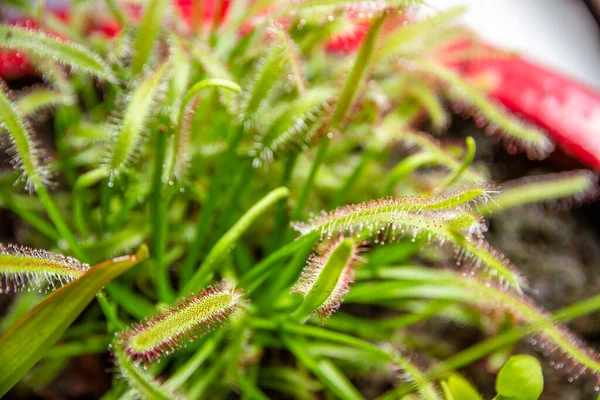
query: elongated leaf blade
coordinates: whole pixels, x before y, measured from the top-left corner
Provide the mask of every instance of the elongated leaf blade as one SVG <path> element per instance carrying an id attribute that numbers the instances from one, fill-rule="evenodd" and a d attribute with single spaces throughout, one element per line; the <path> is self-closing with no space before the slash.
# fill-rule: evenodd
<path id="1" fill-rule="evenodd" d="M 99 55 L 88 49 L 78 44 L 72 43 L 52 37 L 44 33 L 28 29 L 17 27 L 4 25 L 0 25 L 0 48 L 5 48 L 22 51 L 26 53 L 45 58 L 51 58 L 72 67 L 102 78 L 112 81 L 116 80 L 108 65 L 106 65 Z"/>
<path id="2" fill-rule="evenodd" d="M 124 256 L 103 262 L 93 267 L 81 278 L 55 292 L 0 338 L 0 357 L 3 361 L 0 365 L 0 396 L 6 394 L 11 387 L 35 365 L 52 345 L 58 341 L 64 332 L 83 310 L 94 298 L 98 291 L 110 281 L 148 256 L 148 249 L 143 245 L 135 255 Z"/>

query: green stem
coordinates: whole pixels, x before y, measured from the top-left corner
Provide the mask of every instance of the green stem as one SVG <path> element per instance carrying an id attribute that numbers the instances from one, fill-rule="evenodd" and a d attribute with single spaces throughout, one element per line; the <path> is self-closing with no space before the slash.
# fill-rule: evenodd
<path id="1" fill-rule="evenodd" d="M 314 232 L 314 233 L 303 236 L 296 240 L 280 248 L 263 260 L 252 269 L 240 278 L 240 285 L 246 293 L 250 294 L 256 290 L 275 270 L 273 269 L 269 270 L 269 268 L 279 261 L 295 253 L 306 246 L 315 242 L 318 237 L 318 233 Z"/>
<path id="2" fill-rule="evenodd" d="M 61 236 L 54 227 L 31 211 L 21 206 L 16 202 L 12 198 L 8 193 L 2 193 L 0 196 L 4 205 L 28 223 L 34 228 L 43 234 L 55 241 L 59 240 Z"/>
<path id="3" fill-rule="evenodd" d="M 110 332 L 114 332 L 125 329 L 126 325 L 120 320 L 117 314 L 114 306 L 108 299 L 103 292 L 99 292 L 96 297 L 101 308 L 108 321 L 108 329 Z"/>
<path id="4" fill-rule="evenodd" d="M 37 189 L 37 193 L 49 216 L 62 238 L 66 240 L 74 254 L 83 262 L 88 262 L 88 258 L 75 237 L 65 222 L 60 212 L 46 190 L 44 186 L 39 185 Z"/>
<path id="5" fill-rule="evenodd" d="M 132 75 L 137 76 L 142 72 L 144 67 L 147 63 L 157 35 L 168 4 L 168 0 L 150 0 L 146 8 L 134 45 L 134 51 L 131 66 Z"/>
<path id="6" fill-rule="evenodd" d="M 474 139 L 470 136 L 466 138 L 466 145 L 467 147 L 465 157 L 461 165 L 454 173 L 448 181 L 443 187 L 444 190 L 452 186 L 460 178 L 464 171 L 466 171 L 469 166 L 472 162 L 474 158 L 476 150 L 476 144 Z"/>
<path id="7" fill-rule="evenodd" d="M 205 340 L 201 346 L 189 360 L 175 371 L 176 372 L 164 383 L 164 387 L 171 391 L 182 386 L 215 351 L 223 337 L 224 330 L 218 330 Z"/>
<path id="8" fill-rule="evenodd" d="M 155 154 L 155 158 L 150 204 L 152 227 L 152 254 L 154 261 L 155 274 L 154 276 L 158 294 L 160 300 L 164 302 L 169 303 L 173 301 L 175 297 L 175 293 L 170 283 L 170 279 L 168 270 L 168 266 L 165 262 L 165 254 L 168 223 L 167 217 L 168 213 L 165 195 L 164 194 L 164 184 L 162 180 L 169 136 L 165 133 L 161 132 L 157 132 Z"/>
<path id="9" fill-rule="evenodd" d="M 345 400 L 363 400 L 364 398 L 348 379 L 331 363 L 324 359 L 317 360 L 310 355 L 307 351 L 307 346 L 291 337 L 283 334 L 282 339 L 286 346 L 302 364 L 312 371 L 338 398 Z"/>
<path id="10" fill-rule="evenodd" d="M 81 175 L 76 181 L 73 190 L 73 220 L 76 227 L 82 237 L 87 238 L 91 235 L 87 224 L 85 220 L 84 211 L 86 208 L 84 198 L 84 190 L 95 184 L 104 178 L 108 176 L 108 168 L 98 168 Z"/>
<path id="11" fill-rule="evenodd" d="M 209 193 L 197 222 L 195 235 L 187 256 L 182 265 L 181 283 L 188 282 L 192 277 L 194 269 L 200 258 L 201 251 L 207 237 L 209 228 L 213 219 L 218 204 L 222 178 L 218 177 L 222 175 L 227 175 L 225 170 L 229 171 L 229 167 L 234 163 L 236 154 L 237 147 L 243 136 L 243 128 L 238 126 L 235 130 L 226 155 L 222 157 L 218 165 L 217 171 L 219 176 L 213 178 L 210 183 Z"/>
<path id="12" fill-rule="evenodd" d="M 291 215 L 291 220 L 298 220 L 304 217 L 305 211 L 305 207 L 317 174 L 319 169 L 325 158 L 331 140 L 327 137 L 322 138 L 318 148 L 316 156 L 311 166 L 308 178 L 303 187 L 298 202 L 297 202 Z"/>
<path id="13" fill-rule="evenodd" d="M 119 23 L 119 25 L 123 26 L 127 24 L 127 20 L 125 16 L 116 2 L 116 0 L 105 0 L 106 3 L 108 8 Z"/>
<path id="14" fill-rule="evenodd" d="M 351 191 L 354 185 L 358 180 L 363 170 L 368 163 L 375 155 L 373 151 L 365 149 L 362 154 L 359 162 L 349 177 L 348 177 L 343 186 L 337 193 L 333 201 L 331 208 L 335 208 L 340 206 L 344 203 Z"/>
<path id="15" fill-rule="evenodd" d="M 373 21 L 357 55 L 352 69 L 346 81 L 329 124 L 323 131 L 328 135 L 339 128 L 346 117 L 347 113 L 351 106 L 360 83 L 366 71 L 374 49 L 378 35 L 388 14 L 384 12 Z M 300 198 L 292 214 L 292 219 L 300 219 L 303 215 L 304 209 L 319 169 L 325 158 L 330 142 L 330 138 L 322 138 L 317 154 L 313 163 L 307 180 L 302 190 Z"/>
<path id="16" fill-rule="evenodd" d="M 224 207 L 221 209 L 226 210 L 226 215 L 220 218 L 222 223 L 215 226 L 217 234 L 219 238 L 233 223 L 237 215 L 237 211 L 244 189 L 249 189 L 252 176 L 254 169 L 251 165 L 247 165 L 239 175 L 237 181 L 231 188 L 223 200 Z"/>
<path id="17" fill-rule="evenodd" d="M 438 164 L 440 159 L 433 152 L 419 152 L 404 159 L 393 168 L 383 186 L 383 192 L 388 195 L 392 193 L 393 188 L 409 174 L 418 168 L 424 166 Z"/>
<path id="18" fill-rule="evenodd" d="M 212 274 L 217 267 L 217 263 L 222 261 L 228 251 L 255 220 L 270 208 L 275 203 L 289 195 L 289 190 L 283 186 L 274 190 L 269 193 L 246 212 L 229 231 L 224 234 L 211 250 L 203 262 L 190 281 L 184 287 L 181 293 L 184 294 L 200 289 L 205 280 Z"/>
<path id="19" fill-rule="evenodd" d="M 287 230 L 289 223 L 289 217 L 283 202 L 277 207 L 274 227 L 269 244 L 269 251 L 275 251 L 280 248 L 283 243 L 287 243 Z M 299 153 L 293 153 L 288 159 L 286 163 L 281 186 L 289 187 L 290 185 L 291 175 L 297 160 Z"/>
<path id="20" fill-rule="evenodd" d="M 514 328 L 476 344 L 448 358 L 431 370 L 427 376 L 430 381 L 437 380 L 445 376 L 451 372 L 466 366 L 484 357 L 494 351 L 512 344 L 516 342 L 529 333 L 535 328 L 535 324 Z M 561 322 L 565 322 L 600 310 L 600 295 L 595 296 L 584 300 L 556 311 L 553 315 L 556 321 Z M 411 385 L 403 384 L 391 390 L 378 398 L 381 400 L 389 400 L 401 398 L 403 396 L 414 391 L 414 389 Z"/>

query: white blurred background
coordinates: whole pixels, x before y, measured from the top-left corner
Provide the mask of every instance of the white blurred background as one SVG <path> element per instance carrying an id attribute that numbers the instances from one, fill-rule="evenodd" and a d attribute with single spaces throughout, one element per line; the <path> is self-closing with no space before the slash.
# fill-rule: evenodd
<path id="1" fill-rule="evenodd" d="M 528 58 L 571 76 L 595 88 L 600 91 L 600 29 L 595 19 L 583 0 L 424 0 L 433 10 L 441 10 L 458 5 L 467 5 L 468 12 L 462 17 L 462 21 L 488 41 L 503 48 L 517 50 Z M 595 0 L 590 0 L 591 7 L 600 7 Z"/>

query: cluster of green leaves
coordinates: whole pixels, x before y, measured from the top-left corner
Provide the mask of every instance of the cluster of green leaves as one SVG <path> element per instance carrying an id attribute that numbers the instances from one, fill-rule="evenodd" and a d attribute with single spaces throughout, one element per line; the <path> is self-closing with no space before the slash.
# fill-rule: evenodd
<path id="1" fill-rule="evenodd" d="M 540 365 L 528 358 L 509 358 L 514 342 L 531 332 L 572 365 L 572 375 L 600 373 L 597 355 L 558 323 L 599 309 L 600 298 L 592 298 L 550 315 L 525 295 L 526 281 L 503 255 L 485 241 L 484 215 L 533 202 L 578 202 L 596 191 L 596 175 L 585 170 L 515 182 L 503 190 L 490 183 L 485 165 L 472 165 L 476 155 L 475 140 L 468 138 L 465 146 L 443 146 L 429 134 L 415 129 L 424 116 L 438 134 L 448 128 L 448 104 L 466 106 L 511 144 L 537 158 L 548 154 L 553 145 L 543 133 L 506 114 L 477 88 L 435 59 L 436 52 L 465 32 L 452 23 L 460 8 L 426 18 L 415 18 L 413 1 L 366 1 L 312 0 L 289 2 L 233 0 L 226 18 L 186 28 L 167 0 L 149 0 L 139 21 L 129 17 L 118 1 L 109 0 L 107 9 L 125 27 L 112 39 L 86 34 L 85 27 L 61 30 L 62 38 L 7 25 L 0 26 L 0 47 L 25 53 L 46 81 L 44 87 L 16 93 L 0 82 L 0 131 L 16 169 L 0 176 L 0 203 L 27 223 L 19 235 L 24 245 L 74 255 L 78 260 L 24 248 L 0 252 L 0 275 L 7 288 L 37 288 L 71 282 L 45 299 L 33 292 L 19 295 L 1 327 L 8 330 L 0 340 L 0 395 L 19 382 L 49 382 L 70 356 L 111 352 L 117 366 L 113 386 L 103 398 L 223 398 L 236 391 L 244 398 L 267 398 L 267 393 L 284 393 L 304 400 L 323 392 L 343 399 L 362 399 L 355 378 L 367 373 L 384 381 L 390 390 L 378 394 L 381 399 L 401 398 L 415 392 L 425 400 L 481 398 L 456 371 L 490 354 L 508 362 L 498 375 L 496 399 L 537 399 L 541 392 Z M 407 327 L 435 317 L 449 318 L 493 332 L 502 328 L 506 331 L 454 355 L 435 351 L 428 337 L 412 338 Z M 341 54 L 328 52 L 327 40 L 347 30 L 358 15 L 371 24 L 358 49 Z M 34 121 L 53 108 L 53 147 L 42 145 Z M 371 318 L 352 314 L 353 307 L 335 313 L 342 302 L 366 304 L 394 316 Z M 83 21 L 98 5 L 91 0 L 73 3 L 72 18 Z M 459 272 L 428 268 L 417 264 L 456 265 Z M 201 291 L 220 278 L 229 283 Z M 136 255 L 109 259 L 139 247 Z M 97 293 L 98 304 L 81 314 Z M 101 262 L 88 270 L 69 267 Z M 332 212 L 310 217 L 323 208 Z M 293 357 L 276 356 L 287 350 Z M 423 354 L 418 363 L 410 355 Z"/>

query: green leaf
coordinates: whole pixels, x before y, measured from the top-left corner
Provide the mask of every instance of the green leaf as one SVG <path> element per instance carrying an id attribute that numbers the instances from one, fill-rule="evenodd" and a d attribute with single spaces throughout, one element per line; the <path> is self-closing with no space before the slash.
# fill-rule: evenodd
<path id="1" fill-rule="evenodd" d="M 134 44 L 134 55 L 132 61 L 132 72 L 134 76 L 139 75 L 142 71 L 147 62 L 163 18 L 168 2 L 167 0 L 151 0 L 148 4 Z"/>
<path id="2" fill-rule="evenodd" d="M 69 326 L 92 300 L 99 290 L 117 276 L 148 257 L 148 250 L 146 246 L 142 246 L 135 255 L 129 255 L 105 261 L 93 267 L 81 278 L 55 292 L 0 338 L 0 357 L 3 361 L 0 366 L 0 396 L 6 394 L 18 380 L 22 378 L 60 337 Z"/>
<path id="3" fill-rule="evenodd" d="M 200 288 L 205 278 L 213 273 L 216 268 L 218 263 L 224 258 L 230 248 L 249 227 L 253 222 L 277 202 L 289 196 L 289 190 L 284 187 L 280 187 L 270 192 L 245 213 L 219 240 L 214 246 L 204 260 L 202 264 L 191 279 L 180 293 L 185 294 Z"/>
<path id="4" fill-rule="evenodd" d="M 505 397 L 516 400 L 537 400 L 542 393 L 544 384 L 543 376 L 540 364 L 536 358 L 526 355 L 518 355 L 510 358 L 498 374 L 496 381 L 496 390 L 500 397 Z"/>
<path id="5" fill-rule="evenodd" d="M 360 400 L 364 398 L 346 377 L 338 370 L 336 366 L 327 360 L 323 359 L 317 360 L 310 356 L 306 351 L 308 347 L 305 343 L 284 335 L 282 339 L 286 346 L 299 360 L 303 365 L 307 368 L 326 386 L 339 398 L 345 400 Z"/>
<path id="6" fill-rule="evenodd" d="M 48 171 L 46 166 L 42 163 L 43 151 L 39 147 L 29 126 L 24 121 L 23 115 L 17 103 L 12 101 L 13 94 L 4 83 L 4 81 L 0 80 L 0 134 L 4 136 L 3 130 L 8 130 L 8 141 L 12 147 L 10 154 L 12 155 L 12 164 L 22 171 L 23 174 L 21 179 L 26 179 L 27 183 L 26 187 L 31 191 L 36 190 L 48 182 Z M 0 25 L 0 35 L 2 33 Z"/>
<path id="7" fill-rule="evenodd" d="M 527 204 L 549 201 L 553 206 L 557 203 L 569 205 L 573 202 L 577 203 L 594 196 L 598 193 L 598 178 L 594 172 L 586 170 L 580 170 L 555 173 L 523 178 L 503 183 L 501 192 L 494 196 L 492 201 L 482 208 L 482 212 L 487 215 L 493 212 Z"/>
<path id="8" fill-rule="evenodd" d="M 312 313 L 316 313 L 321 319 L 327 318 L 338 308 L 347 289 L 348 284 L 353 280 L 353 273 L 352 264 L 358 253 L 357 246 L 352 239 L 343 239 L 333 243 L 318 255 L 311 256 L 297 284 L 292 289 L 292 293 L 300 293 L 305 296 L 303 301 L 295 311 L 294 318 L 301 323 Z"/>
<path id="9" fill-rule="evenodd" d="M 471 384 L 458 374 L 452 374 L 448 379 L 448 380 L 442 383 L 442 387 L 447 400 L 482 400 L 481 395 L 473 388 Z"/>
<path id="10" fill-rule="evenodd" d="M 116 175 L 131 162 L 139 152 L 146 126 L 153 113 L 157 95 L 160 91 L 160 87 L 169 63 L 165 63 L 153 72 L 136 87 L 132 91 L 129 97 L 129 102 L 125 110 L 121 124 L 114 133 L 109 151 L 106 157 L 105 165 L 111 172 L 111 174 Z"/>
<path id="11" fill-rule="evenodd" d="M 75 99 L 72 95 L 47 88 L 41 87 L 28 91 L 20 96 L 16 102 L 21 112 L 25 115 L 33 115 L 40 111 L 60 105 L 71 105 L 75 103 Z"/>
<path id="12" fill-rule="evenodd" d="M 514 148 L 525 152 L 530 159 L 544 159 L 554 150 L 554 144 L 543 132 L 533 125 L 524 122 L 510 115 L 499 105 L 491 101 L 483 91 L 467 82 L 455 72 L 435 62 L 423 60 L 406 60 L 406 66 L 439 80 L 450 99 L 459 103 L 462 111 L 466 114 L 474 114 L 476 119 L 484 119 L 489 122 L 486 127 L 486 132 L 499 135 L 503 140 L 507 148 L 512 149 Z"/>
<path id="13" fill-rule="evenodd" d="M 116 80 L 109 66 L 105 64 L 101 57 L 89 49 L 77 44 L 55 38 L 43 33 L 19 27 L 4 25 L 0 25 L 0 48 L 4 48 L 21 51 L 40 57 L 54 59 L 61 63 L 71 66 L 71 67 L 111 81 Z"/>

